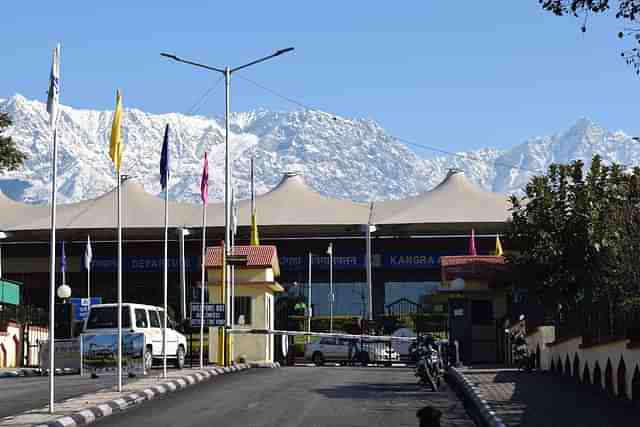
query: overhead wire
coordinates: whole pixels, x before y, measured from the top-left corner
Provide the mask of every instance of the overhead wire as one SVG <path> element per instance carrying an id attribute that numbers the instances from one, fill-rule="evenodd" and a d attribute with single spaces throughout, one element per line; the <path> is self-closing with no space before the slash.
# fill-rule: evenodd
<path id="1" fill-rule="evenodd" d="M 537 173 L 544 172 L 544 169 L 530 169 L 515 165 L 502 162 L 491 161 L 467 154 L 458 153 L 435 147 L 424 144 L 417 143 L 395 135 L 389 135 L 394 139 L 407 145 L 417 147 L 426 150 L 456 157 L 468 160 L 472 160 L 496 165 L 533 173 Z M 277 97 L 304 109 L 318 112 L 330 116 L 335 120 L 339 120 L 345 122 L 349 121 L 334 114 L 331 114 L 292 98 L 240 74 L 236 77 L 238 77 L 259 88 L 268 92 Z"/>

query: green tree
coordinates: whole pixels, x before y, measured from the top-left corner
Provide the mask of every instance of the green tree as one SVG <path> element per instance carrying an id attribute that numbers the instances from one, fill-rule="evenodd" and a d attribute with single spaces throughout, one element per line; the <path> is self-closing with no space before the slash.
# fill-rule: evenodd
<path id="1" fill-rule="evenodd" d="M 628 65 L 632 65 L 637 75 L 640 75 L 640 49 L 636 43 L 640 44 L 640 27 L 638 27 L 638 19 L 640 19 L 640 0 L 617 0 L 615 8 L 615 17 L 622 21 L 624 30 L 618 32 L 618 37 L 623 38 L 626 36 L 634 40 L 634 46 L 622 51 L 622 56 Z M 614 3 L 609 0 L 538 0 L 543 9 L 559 16 L 571 16 L 582 19 L 581 28 L 581 32 L 586 32 L 589 17 L 593 15 L 600 15 L 613 12 L 610 3 Z"/>
<path id="2" fill-rule="evenodd" d="M 640 241 L 640 168 L 625 172 L 619 164 L 605 165 L 599 156 L 594 156 L 586 177 L 583 173 L 584 165 L 580 160 L 567 165 L 551 165 L 546 175 L 534 177 L 526 187 L 526 196 L 522 198 L 512 196 L 512 220 L 510 224 L 509 238 L 521 253 L 509 255 L 507 260 L 513 267 L 519 282 L 537 293 L 543 302 L 552 306 L 558 303 L 571 307 L 582 301 L 607 301 L 612 314 L 615 308 L 635 305 L 640 294 Z"/>
<path id="3" fill-rule="evenodd" d="M 0 172 L 6 170 L 15 170 L 19 168 L 28 157 L 18 149 L 10 137 L 5 136 L 4 132 L 12 123 L 10 118 L 7 113 L 0 112 Z"/>

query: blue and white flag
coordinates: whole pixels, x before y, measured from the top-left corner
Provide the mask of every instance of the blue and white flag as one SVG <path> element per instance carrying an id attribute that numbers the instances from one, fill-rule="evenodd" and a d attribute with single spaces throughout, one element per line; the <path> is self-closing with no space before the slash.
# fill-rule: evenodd
<path id="1" fill-rule="evenodd" d="M 58 117 L 59 111 L 60 76 L 60 45 L 59 43 L 55 49 L 54 47 L 53 54 L 52 65 L 50 75 L 48 92 L 47 103 L 47 111 L 49 114 L 49 123 L 51 127 L 55 129 Z"/>
<path id="2" fill-rule="evenodd" d="M 60 264 L 61 272 L 64 273 L 66 272 L 66 261 L 65 248 L 64 241 L 62 241 L 61 244 L 61 257 Z"/>
<path id="3" fill-rule="evenodd" d="M 168 144 L 169 128 L 169 124 L 167 124 L 165 130 L 164 138 L 162 148 L 160 166 L 160 174 L 161 188 L 166 191 L 169 177 L 169 149 Z"/>
<path id="4" fill-rule="evenodd" d="M 92 249 L 90 241 L 90 237 L 88 235 L 87 240 L 87 242 L 84 257 L 84 264 L 86 271 L 90 270 L 93 255 L 92 253 Z"/>

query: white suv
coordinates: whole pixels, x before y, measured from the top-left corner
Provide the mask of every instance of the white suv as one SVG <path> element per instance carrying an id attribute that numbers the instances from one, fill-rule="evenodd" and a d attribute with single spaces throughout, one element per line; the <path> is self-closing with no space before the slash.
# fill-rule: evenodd
<path id="1" fill-rule="evenodd" d="M 151 369 L 154 360 L 162 359 L 162 325 L 164 313 L 163 308 L 143 304 L 123 303 L 122 308 L 122 330 L 144 334 L 145 340 L 145 348 L 144 357 L 145 369 Z M 117 304 L 98 304 L 90 307 L 89 314 L 85 322 L 83 332 L 92 334 L 111 333 L 117 333 L 118 322 L 117 315 Z M 175 323 L 168 318 L 167 329 L 167 358 L 172 360 L 176 368 L 180 369 L 184 367 L 186 351 L 186 337 L 171 327 Z"/>

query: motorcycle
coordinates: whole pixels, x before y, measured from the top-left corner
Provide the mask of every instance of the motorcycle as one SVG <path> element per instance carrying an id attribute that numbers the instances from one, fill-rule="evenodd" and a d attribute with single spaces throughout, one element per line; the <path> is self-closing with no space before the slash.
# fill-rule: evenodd
<path id="1" fill-rule="evenodd" d="M 519 369 L 529 373 L 533 370 L 532 356 L 529 351 L 523 332 L 520 331 L 514 334 L 512 338 L 513 346 L 513 357 L 515 366 Z"/>
<path id="2" fill-rule="evenodd" d="M 420 383 L 430 386 L 434 392 L 440 388 L 443 372 L 443 363 L 433 337 L 427 336 L 421 337 L 411 346 L 411 356 L 416 362 L 416 366 L 414 371 L 414 375 L 419 378 Z"/>

